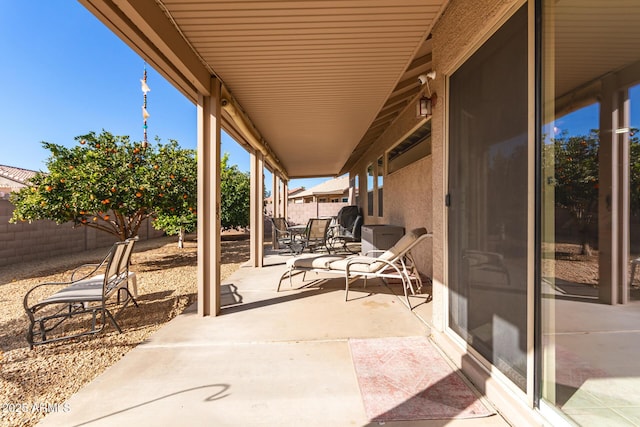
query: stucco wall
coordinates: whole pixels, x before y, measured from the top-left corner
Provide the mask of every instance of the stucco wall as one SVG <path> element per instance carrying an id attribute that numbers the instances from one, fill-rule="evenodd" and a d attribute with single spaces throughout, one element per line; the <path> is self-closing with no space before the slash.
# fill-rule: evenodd
<path id="1" fill-rule="evenodd" d="M 0 266 L 26 261 L 42 259 L 53 256 L 74 253 L 96 248 L 107 247 L 113 244 L 116 239 L 110 234 L 86 227 L 73 228 L 73 224 L 69 223 L 58 225 L 52 221 L 38 221 L 13 224 L 8 223 L 13 211 L 13 206 L 8 200 L 0 200 Z M 140 239 L 145 239 L 159 237 L 165 233 L 156 230 L 148 223 L 141 226 L 139 234 Z"/>
<path id="2" fill-rule="evenodd" d="M 424 227 L 429 231 L 433 229 L 432 214 L 432 158 L 428 156 L 413 163 L 385 177 L 384 186 L 384 196 L 385 222 L 396 225 L 401 225 L 407 230 L 419 227 Z M 414 254 L 419 271 L 431 277 L 432 273 L 432 243 L 430 239 L 416 247 Z"/>

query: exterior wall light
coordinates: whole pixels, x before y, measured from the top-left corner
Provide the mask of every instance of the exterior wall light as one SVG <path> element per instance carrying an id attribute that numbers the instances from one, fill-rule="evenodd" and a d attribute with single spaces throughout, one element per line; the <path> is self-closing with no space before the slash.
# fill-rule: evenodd
<path id="1" fill-rule="evenodd" d="M 432 109 L 436 103 L 437 97 L 436 93 L 432 94 L 427 80 L 432 80 L 436 78 L 436 74 L 433 70 L 428 73 L 418 76 L 419 83 L 422 85 L 426 85 L 428 92 L 428 96 L 424 95 L 420 98 L 417 105 L 418 109 L 418 116 L 428 117 L 432 115 Z"/>
<path id="2" fill-rule="evenodd" d="M 423 96 L 419 99 L 418 106 L 418 116 L 429 117 L 432 115 L 432 111 L 437 102 L 437 94 L 433 93 L 430 97 Z"/>

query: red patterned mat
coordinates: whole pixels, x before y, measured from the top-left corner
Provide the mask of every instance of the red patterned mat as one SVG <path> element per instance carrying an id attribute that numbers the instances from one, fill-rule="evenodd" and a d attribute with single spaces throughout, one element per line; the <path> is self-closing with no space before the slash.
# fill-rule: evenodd
<path id="1" fill-rule="evenodd" d="M 478 397 L 442 357 L 426 337 L 403 337 L 399 338 L 359 339 L 349 339 L 350 350 L 367 416 L 373 421 L 404 421 L 426 419 L 446 419 L 484 417 L 495 414 L 481 402 Z"/>

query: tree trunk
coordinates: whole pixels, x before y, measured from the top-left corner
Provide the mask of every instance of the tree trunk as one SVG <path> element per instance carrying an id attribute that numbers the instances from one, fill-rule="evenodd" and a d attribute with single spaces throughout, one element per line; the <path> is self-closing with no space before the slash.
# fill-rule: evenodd
<path id="1" fill-rule="evenodd" d="M 184 246 L 184 237 L 185 235 L 184 228 L 180 228 L 178 235 L 178 248 L 182 249 Z"/>

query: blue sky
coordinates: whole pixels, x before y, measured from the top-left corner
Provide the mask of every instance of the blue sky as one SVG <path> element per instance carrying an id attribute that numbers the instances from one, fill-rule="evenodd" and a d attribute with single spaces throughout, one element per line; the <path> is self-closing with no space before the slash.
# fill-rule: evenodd
<path id="1" fill-rule="evenodd" d="M 41 147 L 41 140 L 69 146 L 75 144 L 74 137 L 93 131 L 98 133 L 103 129 L 118 135 L 129 135 L 133 141 L 143 141 L 142 114 L 143 95 L 140 86 L 145 62 L 76 1 L 13 1 L 3 1 L 0 16 L 0 53 L 2 60 L 0 71 L 1 92 L 0 113 L 0 164 L 36 170 L 44 169 L 48 152 Z M 183 148 L 196 148 L 196 107 L 147 64 L 147 82 L 151 90 L 148 95 L 148 140 L 154 142 L 156 135 L 164 142 L 175 138 Z M 244 171 L 249 170 L 249 154 L 224 133 L 221 151 L 230 153 L 230 161 Z M 292 180 L 290 188 L 302 185 L 309 188 L 326 179 Z M 266 172 L 267 190 L 271 191 L 271 175 Z"/>
<path id="2" fill-rule="evenodd" d="M 599 125 L 599 103 L 594 103 L 589 105 L 556 120 L 555 124 L 558 133 L 566 130 L 570 136 L 575 135 L 588 135 L 591 129 L 597 129 Z M 629 97 L 631 101 L 630 114 L 632 128 L 640 128 L 640 93 L 640 84 L 629 89 Z"/>

